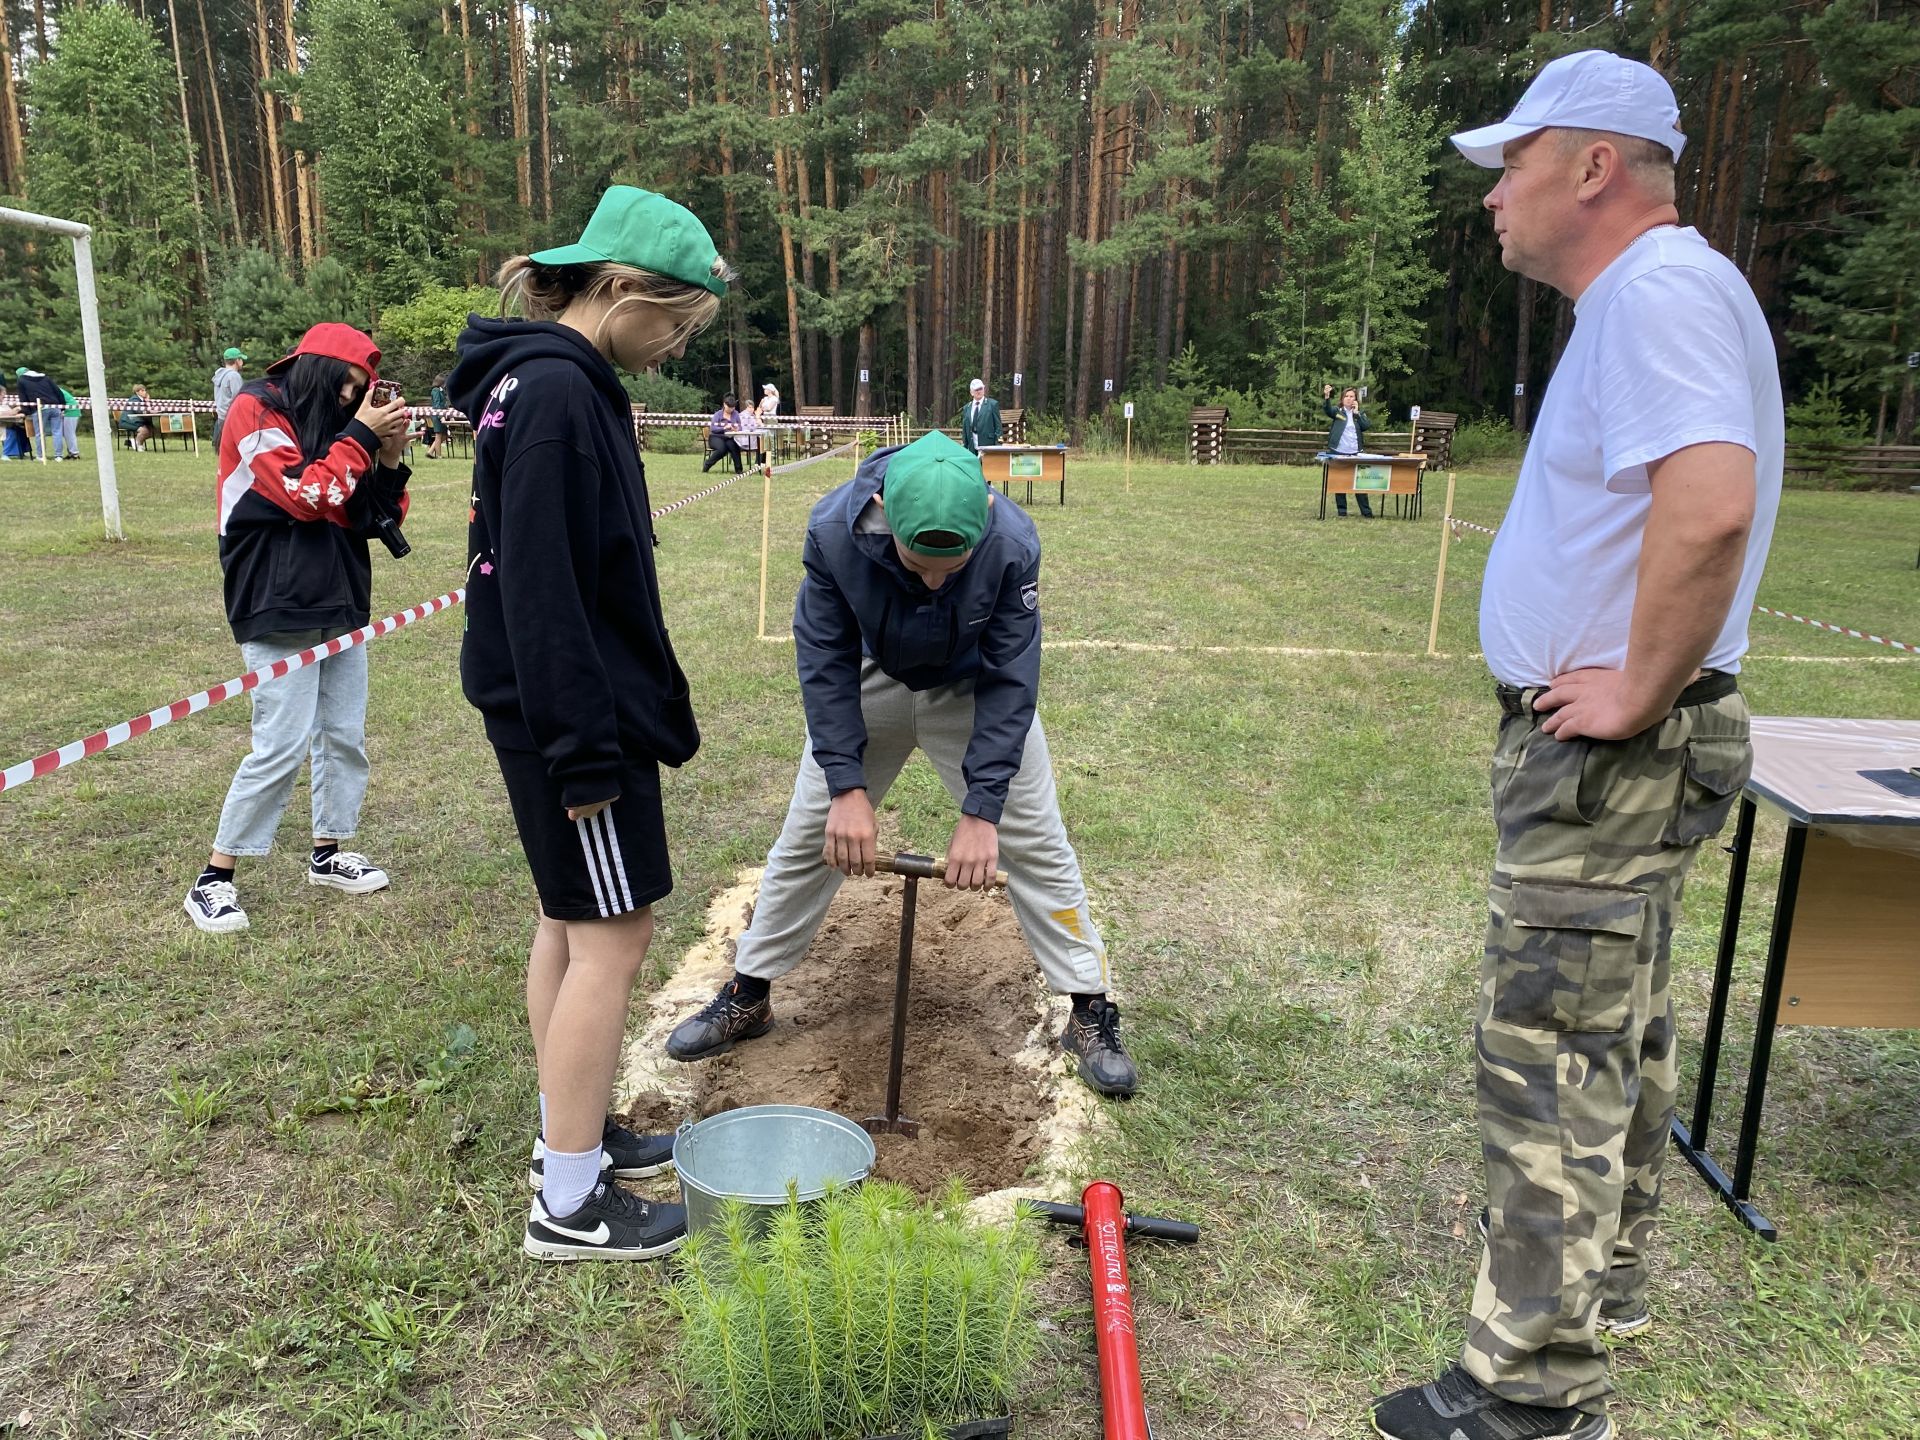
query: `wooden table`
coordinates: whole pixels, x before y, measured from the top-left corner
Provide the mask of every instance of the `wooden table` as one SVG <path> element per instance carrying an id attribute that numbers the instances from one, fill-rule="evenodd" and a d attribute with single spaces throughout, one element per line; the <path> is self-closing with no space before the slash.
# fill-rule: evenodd
<path id="1" fill-rule="evenodd" d="M 1423 493 L 1422 479 L 1426 456 L 1418 453 L 1378 456 L 1370 455 L 1342 456 L 1323 453 L 1318 456 L 1322 465 L 1322 486 L 1318 518 L 1326 519 L 1328 497 L 1333 495 L 1394 496 L 1398 512 L 1406 519 L 1417 518 L 1422 509 Z"/>
<path id="2" fill-rule="evenodd" d="M 1692 1124 L 1673 1123 L 1674 1144 L 1741 1221 L 1764 1239 L 1777 1239 L 1778 1228 L 1750 1202 L 1751 1183 L 1774 1032 L 1780 1025 L 1920 1029 L 1920 794 L 1900 794 L 1862 772 L 1888 772 L 1894 780 L 1920 765 L 1920 722 L 1758 717 L 1753 722 L 1754 770 L 1741 799 Z M 1784 815 L 1788 826 L 1754 1036 L 1752 1057 L 1731 1180 L 1708 1152 L 1708 1133 L 1757 805 L 1763 803 Z"/>
<path id="3" fill-rule="evenodd" d="M 1011 482 L 1024 480 L 1027 487 L 1026 504 L 1032 505 L 1034 482 L 1059 483 L 1059 504 L 1065 505 L 1067 445 L 1003 445 L 981 446 L 979 452 L 985 477 L 989 485 L 999 483 L 1006 494 Z"/>

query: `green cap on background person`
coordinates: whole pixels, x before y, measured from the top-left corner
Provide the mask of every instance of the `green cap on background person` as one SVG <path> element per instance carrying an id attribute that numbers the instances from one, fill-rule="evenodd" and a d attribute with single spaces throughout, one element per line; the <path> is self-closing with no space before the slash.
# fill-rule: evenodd
<path id="1" fill-rule="evenodd" d="M 229 347 L 222 353 L 222 361 L 229 362 L 237 360 L 244 362 L 249 358 L 243 351 L 236 347 Z"/>
<path id="2" fill-rule="evenodd" d="M 969 553 L 986 533 L 989 501 L 980 458 L 941 432 L 932 431 L 895 452 L 888 460 L 882 494 L 888 523 L 897 540 L 913 553 L 947 559 Z M 939 544 L 921 540 L 920 536 L 958 536 L 960 544 Z"/>
<path id="3" fill-rule="evenodd" d="M 535 253 L 529 257 L 538 265 L 555 266 L 614 262 L 678 280 L 724 297 L 727 285 L 717 272 L 720 256 L 705 226 L 690 210 L 660 194 L 630 186 L 614 185 L 604 193 L 578 242 Z"/>

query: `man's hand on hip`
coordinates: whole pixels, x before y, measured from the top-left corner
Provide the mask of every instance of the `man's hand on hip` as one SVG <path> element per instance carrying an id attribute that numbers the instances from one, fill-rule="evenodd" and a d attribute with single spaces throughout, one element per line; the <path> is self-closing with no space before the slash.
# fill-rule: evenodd
<path id="1" fill-rule="evenodd" d="M 997 866 L 997 826 L 977 816 L 962 815 L 955 828 L 947 850 L 945 883 L 949 888 L 986 889 L 991 885 Z"/>
<path id="2" fill-rule="evenodd" d="M 849 876 L 873 876 L 876 872 L 876 822 L 875 813 L 865 788 L 842 792 L 831 801 L 827 822 L 823 855 L 825 862 Z"/>
<path id="3" fill-rule="evenodd" d="M 1562 741 L 1577 739 L 1620 740 L 1638 734 L 1665 717 L 1673 705 L 1670 697 L 1648 696 L 1635 686 L 1626 671 L 1598 668 L 1570 671 L 1555 677 L 1546 691 L 1535 700 L 1535 710 L 1548 714 L 1540 729 Z"/>

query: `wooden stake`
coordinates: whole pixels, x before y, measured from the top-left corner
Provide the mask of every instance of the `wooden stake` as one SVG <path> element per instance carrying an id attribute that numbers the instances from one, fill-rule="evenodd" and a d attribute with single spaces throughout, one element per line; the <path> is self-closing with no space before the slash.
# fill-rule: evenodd
<path id="1" fill-rule="evenodd" d="M 767 639 L 766 626 L 766 609 L 768 564 L 770 533 L 771 469 L 763 469 L 763 512 L 760 566 L 757 638 L 763 640 Z"/>
<path id="2" fill-rule="evenodd" d="M 1454 504 L 1456 471 L 1450 470 L 1442 526 L 1442 538 L 1437 572 L 1434 602 L 1426 654 L 1430 657 L 1437 656 L 1437 641 L 1452 528 L 1452 513 Z"/>
<path id="3" fill-rule="evenodd" d="M 1129 415 L 1126 420 L 1126 450 L 1125 473 L 1125 491 L 1130 494 L 1131 486 L 1130 482 L 1131 468 L 1131 433 L 1132 419 Z"/>

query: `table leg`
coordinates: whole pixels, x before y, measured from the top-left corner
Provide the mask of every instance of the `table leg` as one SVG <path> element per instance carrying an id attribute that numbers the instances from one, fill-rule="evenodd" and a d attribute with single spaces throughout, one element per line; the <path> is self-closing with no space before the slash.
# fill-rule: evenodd
<path id="1" fill-rule="evenodd" d="M 1731 849 L 1731 862 L 1713 987 L 1705 1029 L 1690 1141 L 1691 1146 L 1704 1149 L 1708 1133 L 1729 996 L 1757 805 L 1750 796 L 1742 795 Z"/>
<path id="2" fill-rule="evenodd" d="M 1328 484 L 1328 465 L 1323 460 L 1322 467 L 1322 482 L 1319 505 L 1318 519 L 1323 521 L 1326 517 Z"/>

